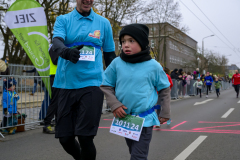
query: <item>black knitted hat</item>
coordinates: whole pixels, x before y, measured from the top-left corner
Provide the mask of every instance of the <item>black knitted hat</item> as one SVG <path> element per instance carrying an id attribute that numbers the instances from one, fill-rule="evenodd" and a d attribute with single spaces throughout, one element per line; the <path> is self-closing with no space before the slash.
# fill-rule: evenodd
<path id="1" fill-rule="evenodd" d="M 120 30 L 119 40 L 121 45 L 122 45 L 121 39 L 124 35 L 128 35 L 132 37 L 138 42 L 141 47 L 142 51 L 148 48 L 149 42 L 148 38 L 149 34 L 149 29 L 146 25 L 142 24 L 132 24 L 128 25 L 122 28 L 121 32 Z"/>

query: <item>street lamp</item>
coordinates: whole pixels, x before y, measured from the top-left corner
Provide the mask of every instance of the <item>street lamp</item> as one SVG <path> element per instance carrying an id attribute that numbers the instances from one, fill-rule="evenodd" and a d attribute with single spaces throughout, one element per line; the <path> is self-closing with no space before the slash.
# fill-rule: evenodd
<path id="1" fill-rule="evenodd" d="M 204 58 L 204 39 L 207 38 L 214 36 L 215 35 L 209 35 L 211 36 L 204 37 L 202 40 L 202 54 Z"/>
<path id="2" fill-rule="evenodd" d="M 199 69 L 199 64 L 200 58 L 198 57 L 197 59 L 198 63 L 198 67 Z"/>

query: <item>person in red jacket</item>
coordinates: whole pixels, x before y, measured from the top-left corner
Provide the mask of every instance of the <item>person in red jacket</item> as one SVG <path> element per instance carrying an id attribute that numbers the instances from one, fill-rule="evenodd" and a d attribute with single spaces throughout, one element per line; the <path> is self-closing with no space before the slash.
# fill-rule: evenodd
<path id="1" fill-rule="evenodd" d="M 173 83 L 171 78 L 170 75 L 170 70 L 168 68 L 164 68 L 164 70 L 168 78 L 170 85 L 170 90 L 173 86 Z"/>
<path id="2" fill-rule="evenodd" d="M 240 78 L 240 73 L 239 75 L 238 70 L 235 71 L 236 75 L 235 73 L 232 78 L 232 83 L 234 87 L 237 94 L 237 99 L 239 95 Z"/>
<path id="3" fill-rule="evenodd" d="M 170 74 L 170 70 L 169 69 L 165 67 L 164 70 L 168 78 L 170 85 L 170 90 L 173 86 L 173 83 L 171 78 L 169 74 Z M 161 109 L 157 109 L 157 114 L 159 115 L 161 111 Z M 161 103 L 160 105 L 161 101 L 160 102 L 160 103 L 159 104 L 159 100 L 157 104 L 158 105 L 162 106 L 161 105 Z M 160 126 L 155 126 L 155 128 L 160 128 Z"/>

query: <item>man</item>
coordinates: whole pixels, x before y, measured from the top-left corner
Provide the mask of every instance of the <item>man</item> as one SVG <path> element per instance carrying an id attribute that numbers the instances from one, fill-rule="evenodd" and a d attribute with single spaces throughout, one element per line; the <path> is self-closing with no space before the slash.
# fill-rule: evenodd
<path id="1" fill-rule="evenodd" d="M 38 83 L 41 87 L 41 83 L 43 83 L 42 80 L 35 67 L 31 70 L 22 70 L 22 72 L 30 73 L 34 73 L 34 77 L 35 75 L 34 80 L 34 86 L 31 94 L 30 95 L 34 96 L 34 94 L 36 91 Z"/>
<path id="2" fill-rule="evenodd" d="M 50 104 L 47 110 L 47 114 L 44 120 L 43 126 L 44 124 L 45 126 L 43 128 L 43 133 L 52 134 L 56 133 L 55 132 L 52 128 L 51 126 L 51 122 L 54 117 L 54 115 L 56 115 L 57 108 L 58 104 L 58 94 L 60 89 L 52 87 L 53 85 L 54 80 L 57 68 L 58 55 L 53 51 L 53 49 L 52 44 L 49 49 L 49 54 L 51 59 L 50 60 L 50 81 L 51 89 L 52 93 L 51 100 Z"/>
<path id="3" fill-rule="evenodd" d="M 236 96 L 238 99 L 239 93 L 240 79 L 240 73 L 239 75 L 238 70 L 235 70 L 235 73 L 232 77 L 232 83 L 234 87 L 237 94 Z"/>
<path id="4" fill-rule="evenodd" d="M 101 49 L 103 50 L 104 58 L 106 66 L 107 67 L 115 57 L 115 47 L 112 33 L 112 29 L 109 21 L 103 17 L 97 14 L 91 9 L 94 0 L 76 0 L 77 4 L 76 8 L 69 14 L 58 16 L 54 26 L 53 39 L 53 51 L 60 56 L 58 60 L 56 73 L 53 87 L 60 88 L 58 98 L 57 121 L 55 131 L 55 137 L 58 138 L 66 152 L 73 156 L 74 159 L 89 160 L 96 160 L 96 149 L 93 140 L 97 133 L 103 104 L 103 93 L 99 87 L 102 82 L 103 67 L 102 60 L 102 54 Z M 78 136 L 79 143 L 75 140 L 75 136 Z"/>

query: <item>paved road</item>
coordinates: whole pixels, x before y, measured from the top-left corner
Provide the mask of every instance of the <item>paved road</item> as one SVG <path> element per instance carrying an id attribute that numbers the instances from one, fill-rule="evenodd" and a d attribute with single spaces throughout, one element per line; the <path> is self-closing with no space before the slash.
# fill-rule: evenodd
<path id="1" fill-rule="evenodd" d="M 218 99 L 214 93 L 211 94 L 207 100 L 206 98 L 192 97 L 187 99 L 175 101 L 171 103 L 172 107 L 172 121 L 171 125 L 162 125 L 160 130 L 154 130 L 149 155 L 149 160 L 181 160 L 185 159 L 190 160 L 240 160 L 240 154 L 239 150 L 240 146 L 240 123 L 239 119 L 240 105 L 240 99 L 236 99 L 234 90 L 232 88 L 229 90 L 223 91 Z M 18 159 L 29 160 L 71 160 L 72 158 L 64 152 L 57 139 L 55 139 L 53 135 L 41 134 L 41 128 L 27 132 L 18 134 L 11 136 L 7 136 L 5 141 L 0 142 L 0 159 L 7 160 L 14 160 Z M 98 135 L 95 139 L 95 143 L 98 151 L 97 160 L 126 160 L 130 159 L 124 138 L 109 133 L 109 128 L 99 128 Z M 103 114 L 100 124 L 101 127 L 109 127 L 111 123 L 112 115 L 110 114 Z"/>

